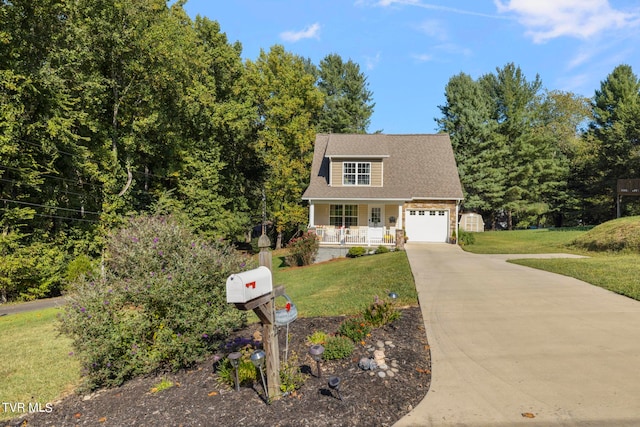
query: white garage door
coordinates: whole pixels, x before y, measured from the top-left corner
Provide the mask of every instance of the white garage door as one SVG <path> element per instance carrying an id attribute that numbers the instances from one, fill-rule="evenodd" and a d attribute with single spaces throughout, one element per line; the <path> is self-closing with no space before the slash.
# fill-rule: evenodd
<path id="1" fill-rule="evenodd" d="M 448 242 L 448 232 L 449 222 L 447 210 L 435 210 L 413 209 L 407 209 L 405 217 L 405 224 L 406 234 L 410 242 Z"/>

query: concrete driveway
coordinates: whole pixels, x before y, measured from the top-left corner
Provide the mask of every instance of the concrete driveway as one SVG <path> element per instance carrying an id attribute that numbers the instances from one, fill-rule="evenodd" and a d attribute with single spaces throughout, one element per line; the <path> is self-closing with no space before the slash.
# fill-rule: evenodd
<path id="1" fill-rule="evenodd" d="M 426 398 L 409 414 L 396 423 L 396 427 L 461 425 L 468 426 L 551 425 L 578 426 L 640 426 L 640 303 L 574 279 L 505 262 L 506 256 L 478 255 L 466 253 L 454 244 L 408 244 L 406 249 L 416 283 L 431 351 L 432 365 L 432 383 Z"/>

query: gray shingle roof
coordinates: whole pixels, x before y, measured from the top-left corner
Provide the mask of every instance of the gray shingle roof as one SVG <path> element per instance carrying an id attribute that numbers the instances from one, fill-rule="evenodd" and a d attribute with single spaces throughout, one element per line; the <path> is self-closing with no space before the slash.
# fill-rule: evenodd
<path id="1" fill-rule="evenodd" d="M 318 199 L 387 199 L 407 200 L 418 199 L 463 199 L 463 193 L 449 136 L 444 134 L 388 135 L 384 134 L 317 134 L 315 144 L 310 184 L 303 196 L 303 200 Z M 329 156 L 338 157 L 351 157 L 356 156 L 383 157 L 384 171 L 384 187 L 349 186 L 345 187 L 329 187 Z"/>

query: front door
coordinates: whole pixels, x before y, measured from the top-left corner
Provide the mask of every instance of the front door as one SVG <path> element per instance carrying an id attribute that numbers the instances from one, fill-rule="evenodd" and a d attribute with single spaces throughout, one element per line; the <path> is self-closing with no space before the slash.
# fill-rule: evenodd
<path id="1" fill-rule="evenodd" d="M 369 227 L 380 227 L 384 226 L 384 205 L 369 205 L 369 216 L 368 223 Z"/>

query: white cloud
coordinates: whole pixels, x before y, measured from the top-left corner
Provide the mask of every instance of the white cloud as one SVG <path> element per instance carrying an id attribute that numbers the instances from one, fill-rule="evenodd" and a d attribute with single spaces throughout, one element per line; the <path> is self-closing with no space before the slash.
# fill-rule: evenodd
<path id="1" fill-rule="evenodd" d="M 418 0 L 380 0 L 377 4 L 384 7 L 387 6 L 395 4 L 409 4 L 409 5 L 418 3 Z"/>
<path id="2" fill-rule="evenodd" d="M 626 13 L 611 7 L 608 0 L 538 0 L 534 1 L 526 0 L 494 0 L 498 13 L 514 14 L 520 23 L 527 28 L 526 34 L 532 38 L 535 43 L 543 43 L 552 39 L 565 36 L 586 39 L 600 34 L 608 30 L 614 30 L 638 26 L 640 22 L 640 15 L 636 13 Z"/>
<path id="3" fill-rule="evenodd" d="M 447 28 L 444 26 L 442 22 L 434 19 L 429 19 L 424 21 L 418 26 L 418 30 L 428 36 L 436 39 L 442 41 L 448 40 L 449 36 Z"/>
<path id="4" fill-rule="evenodd" d="M 432 46 L 433 53 L 412 54 L 411 58 L 418 62 L 450 62 L 452 56 L 461 57 L 459 56 L 470 57 L 473 53 L 471 50 L 452 43 L 445 43 L 443 44 Z"/>
<path id="5" fill-rule="evenodd" d="M 419 7 L 424 9 L 442 11 L 457 14 L 469 15 L 495 19 L 504 19 L 503 17 L 469 10 L 461 9 L 439 5 L 425 3 L 420 0 L 357 0 L 355 4 L 357 5 L 374 6 L 387 7 L 397 5 L 405 5 Z"/>
<path id="6" fill-rule="evenodd" d="M 296 42 L 302 39 L 315 38 L 319 38 L 319 32 L 321 27 L 319 23 L 315 23 L 298 32 L 292 31 L 287 31 L 280 34 L 281 39 L 288 42 Z"/>
<path id="7" fill-rule="evenodd" d="M 410 56 L 418 62 L 428 62 L 432 60 L 433 60 L 433 56 L 429 54 L 414 54 Z"/>
<path id="8" fill-rule="evenodd" d="M 569 70 L 578 67 L 591 61 L 593 57 L 599 54 L 599 52 L 595 50 L 593 46 L 589 49 L 581 49 L 568 61 L 567 67 Z"/>
<path id="9" fill-rule="evenodd" d="M 573 92 L 578 91 L 582 91 L 588 86 L 592 83 L 593 77 L 587 73 L 583 73 L 574 75 L 564 76 L 558 79 L 556 83 L 560 88 L 561 90 L 566 91 Z"/>
<path id="10" fill-rule="evenodd" d="M 473 53 L 471 49 L 464 47 L 458 45 L 453 43 L 446 43 L 438 45 L 434 48 L 451 55 L 456 55 L 468 57 L 472 56 Z"/>
<path id="11" fill-rule="evenodd" d="M 381 57 L 380 51 L 379 53 L 378 51 L 374 57 L 366 56 L 365 57 L 366 66 L 367 70 L 371 70 L 375 68 L 380 61 Z"/>
<path id="12" fill-rule="evenodd" d="M 401 4 L 399 5 L 407 4 L 411 5 L 419 2 L 419 0 L 356 0 L 355 5 L 374 6 L 380 6 L 385 7 L 390 6 L 396 4 Z"/>

